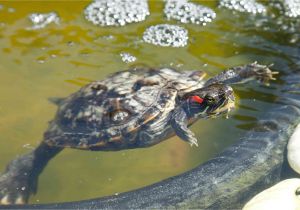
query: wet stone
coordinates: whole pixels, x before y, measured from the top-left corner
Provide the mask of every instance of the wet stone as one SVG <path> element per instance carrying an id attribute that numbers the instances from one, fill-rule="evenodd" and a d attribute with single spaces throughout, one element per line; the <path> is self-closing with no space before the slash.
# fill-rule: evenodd
<path id="1" fill-rule="evenodd" d="M 96 25 L 105 26 L 121 26 L 125 25 L 129 23 L 138 22 L 145 20 L 146 16 L 150 14 L 147 0 L 97 0 L 87 6 L 84 12 L 86 19 Z"/>
<path id="2" fill-rule="evenodd" d="M 207 7 L 205 7 L 201 5 L 189 2 L 186 0 L 167 0 L 165 5 L 164 12 L 164 13 L 168 20 L 172 19 L 177 20 L 183 23 L 189 23 L 202 25 L 206 25 L 206 23 L 212 22 L 212 20 L 216 18 L 216 13 L 211 9 Z"/>
<path id="3" fill-rule="evenodd" d="M 219 7 L 224 7 L 233 10 L 241 12 L 245 12 L 255 14 L 262 14 L 266 13 L 266 9 L 265 6 L 259 3 L 254 0 L 220 0 L 219 3 Z"/>
<path id="4" fill-rule="evenodd" d="M 183 47 L 187 45 L 188 37 L 188 32 L 185 28 L 175 25 L 164 24 L 160 24 L 158 25 L 152 26 L 146 29 L 143 35 L 143 40 L 148 43 L 160 46 L 167 47 Z"/>
<path id="5" fill-rule="evenodd" d="M 121 58 L 123 62 L 128 63 L 130 63 L 136 61 L 136 57 L 128 53 L 120 53 Z"/>
<path id="6" fill-rule="evenodd" d="M 28 16 L 29 20 L 32 22 L 33 26 L 28 29 L 40 29 L 46 27 L 48 24 L 52 23 L 59 24 L 60 20 L 60 19 L 57 13 L 53 12 L 49 12 L 51 13 L 33 13 Z"/>

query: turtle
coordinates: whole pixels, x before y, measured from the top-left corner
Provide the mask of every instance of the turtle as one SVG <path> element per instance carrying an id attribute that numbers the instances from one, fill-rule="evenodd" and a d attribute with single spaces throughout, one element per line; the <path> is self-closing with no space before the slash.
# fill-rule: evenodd
<path id="1" fill-rule="evenodd" d="M 0 176 L 0 204 L 23 204 L 28 202 L 29 197 L 37 191 L 38 176 L 52 158 L 65 148 L 71 148 L 95 151 L 116 151 L 125 149 L 144 148 L 154 145 L 175 135 L 192 145 L 198 146 L 197 139 L 193 133 L 188 127 L 199 119 L 205 119 L 222 115 L 234 108 L 234 93 L 230 84 L 241 83 L 251 79 L 266 83 L 270 80 L 274 80 L 274 74 L 278 73 L 270 70 L 269 66 L 253 63 L 230 68 L 207 80 L 205 79 L 206 73 L 200 70 L 186 71 L 181 71 L 170 68 L 161 68 L 137 67 L 115 73 L 102 80 L 90 82 L 78 91 L 63 99 L 57 100 L 58 109 L 54 120 L 49 122 L 49 126 L 44 135 L 43 141 L 31 152 L 18 157 L 8 164 L 5 171 Z"/>

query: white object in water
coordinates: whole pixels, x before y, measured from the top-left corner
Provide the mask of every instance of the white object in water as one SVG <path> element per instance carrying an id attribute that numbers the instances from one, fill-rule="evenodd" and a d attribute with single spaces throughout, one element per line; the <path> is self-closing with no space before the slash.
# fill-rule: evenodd
<path id="1" fill-rule="evenodd" d="M 259 3 L 255 0 L 220 0 L 219 3 L 219 7 L 223 7 L 233 10 L 241 12 L 246 12 L 254 14 L 263 14 L 267 12 L 267 10 L 264 5 Z"/>
<path id="2" fill-rule="evenodd" d="M 188 31 L 184 28 L 180 26 L 167 24 L 159 24 L 157 25 L 151 26 L 144 31 L 143 36 L 143 40 L 148 43 L 155 45 L 166 47 L 183 47 L 187 45 L 188 37 Z"/>
<path id="3" fill-rule="evenodd" d="M 300 125 L 299 123 L 294 132 L 290 138 L 287 148 L 287 155 L 288 161 L 291 167 L 292 168 L 298 173 L 300 174 Z"/>
<path id="4" fill-rule="evenodd" d="M 89 5 L 88 5 L 84 11 L 85 17 L 86 19 L 96 25 L 105 26 L 123 26 L 129 23 L 139 22 L 144 20 L 150 14 L 147 0 L 96 0 Z"/>
<path id="5" fill-rule="evenodd" d="M 243 207 L 243 210 L 300 210 L 300 179 L 296 178 L 292 178 L 294 179 L 289 179 L 282 181 L 279 183 L 270 188 L 265 190 L 254 197 Z"/>
<path id="6" fill-rule="evenodd" d="M 57 13 L 55 12 L 52 12 L 48 13 L 33 13 L 28 16 L 29 20 L 32 22 L 33 26 L 27 29 L 40 29 L 45 27 L 49 24 L 52 23 L 59 24 L 60 20 L 60 19 Z"/>
<path id="7" fill-rule="evenodd" d="M 292 18 L 298 18 L 300 15 L 300 1 L 298 0 L 281 0 L 280 3 L 281 1 L 281 6 L 283 7 L 282 9 L 284 14 L 289 17 Z"/>
<path id="8" fill-rule="evenodd" d="M 164 12 L 167 19 L 174 19 L 179 21 L 183 23 L 191 23 L 195 24 L 206 25 L 206 23 L 212 22 L 212 20 L 216 18 L 216 13 L 211 9 L 207 7 L 197 4 L 190 2 L 187 0 L 167 0 L 165 5 Z"/>
<path id="9" fill-rule="evenodd" d="M 121 58 L 123 62 L 128 63 L 130 63 L 136 61 L 137 58 L 134 56 L 128 53 L 123 52 L 121 53 L 120 54 Z"/>

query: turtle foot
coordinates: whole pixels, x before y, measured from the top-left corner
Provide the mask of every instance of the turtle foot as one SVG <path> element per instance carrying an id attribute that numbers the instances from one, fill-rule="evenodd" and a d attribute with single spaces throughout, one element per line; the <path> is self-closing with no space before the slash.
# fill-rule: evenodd
<path id="1" fill-rule="evenodd" d="M 29 197 L 32 192 L 28 179 L 28 175 L 24 174 L 22 176 L 13 174 L 8 172 L 4 173 L 0 176 L 0 205 L 19 204 L 24 204 L 28 202 Z"/>
<path id="2" fill-rule="evenodd" d="M 249 64 L 249 66 L 253 73 L 255 78 L 260 82 L 264 84 L 269 85 L 269 81 L 272 80 L 276 80 L 275 75 L 279 74 L 280 73 L 276 71 L 272 71 L 268 68 L 272 66 L 272 64 L 268 66 L 257 64 L 259 63 L 255 62 L 251 64 Z"/>

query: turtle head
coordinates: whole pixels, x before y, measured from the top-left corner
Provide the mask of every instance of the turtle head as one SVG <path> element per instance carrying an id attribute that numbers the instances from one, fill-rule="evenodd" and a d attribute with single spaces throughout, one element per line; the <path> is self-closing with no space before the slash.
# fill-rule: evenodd
<path id="1" fill-rule="evenodd" d="M 234 107 L 234 97 L 232 88 L 230 86 L 222 84 L 211 84 L 211 85 L 198 89 L 192 91 L 188 93 L 183 97 L 185 106 L 184 105 L 185 110 L 190 117 L 196 118 L 211 117 L 219 115 L 225 113 L 229 113 L 230 109 Z"/>

